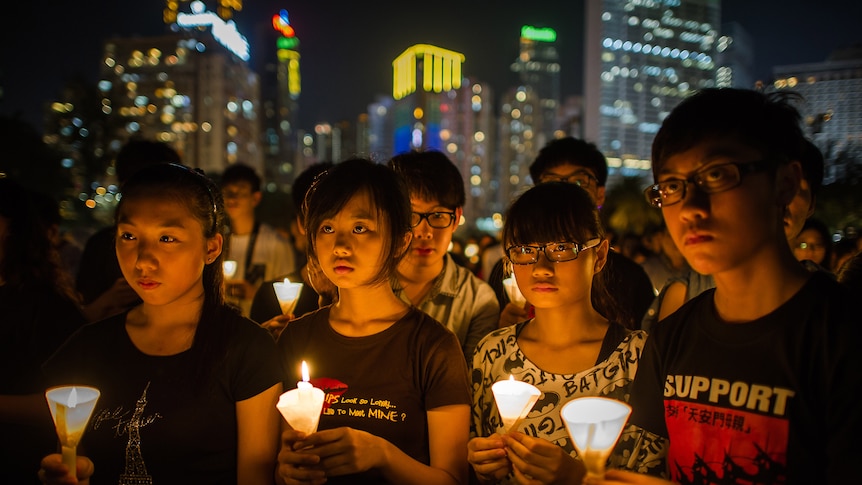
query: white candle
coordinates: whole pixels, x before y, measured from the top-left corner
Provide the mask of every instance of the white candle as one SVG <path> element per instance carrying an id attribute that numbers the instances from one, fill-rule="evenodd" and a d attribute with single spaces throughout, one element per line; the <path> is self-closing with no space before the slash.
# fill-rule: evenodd
<path id="1" fill-rule="evenodd" d="M 99 390 L 91 387 L 79 386 L 64 386 L 50 389 L 45 393 L 61 445 L 63 462 L 70 469 L 70 473 L 74 474 L 76 469 L 76 448 L 83 434 L 100 394 Z"/>
<path id="2" fill-rule="evenodd" d="M 295 309 L 300 294 L 303 287 L 303 283 L 292 283 L 287 277 L 283 281 L 272 283 L 283 315 L 292 314 Z"/>
<path id="3" fill-rule="evenodd" d="M 313 386 L 309 381 L 309 371 L 306 362 L 302 360 L 302 380 L 297 383 L 297 389 L 290 390 L 282 394 L 277 405 L 278 410 L 293 429 L 309 434 L 316 431 L 323 405 L 325 394 L 322 390 Z"/>
<path id="4" fill-rule="evenodd" d="M 540 390 L 534 386 L 528 383 L 515 380 L 512 374 L 508 380 L 502 380 L 497 382 L 492 385 L 492 390 L 498 410 L 501 416 L 505 430 L 510 431 L 530 412 L 541 394 Z"/>
<path id="5" fill-rule="evenodd" d="M 237 262 L 233 260 L 224 260 L 223 265 L 224 277 L 229 280 L 235 276 L 237 269 Z"/>
<path id="6" fill-rule="evenodd" d="M 522 305 L 526 302 L 525 298 L 518 287 L 516 279 L 512 276 L 503 280 L 503 284 L 509 298 L 511 302 L 517 305 Z"/>

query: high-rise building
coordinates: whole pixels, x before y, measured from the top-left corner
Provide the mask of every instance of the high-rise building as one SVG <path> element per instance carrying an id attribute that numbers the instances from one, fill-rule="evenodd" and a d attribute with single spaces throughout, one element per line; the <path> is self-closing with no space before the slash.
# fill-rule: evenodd
<path id="1" fill-rule="evenodd" d="M 259 78 L 248 66 L 249 48 L 245 37 L 237 31 L 235 23 L 207 10 L 204 2 L 194 1 L 180 6 L 169 26 L 173 33 L 149 38 L 114 38 L 105 42 L 99 82 L 103 110 L 108 116 L 107 135 L 113 148 L 134 136 L 140 135 L 169 143 L 182 154 L 185 163 L 214 174 L 220 173 L 227 165 L 241 161 L 262 172 L 262 152 L 260 147 L 259 100 Z M 167 21 L 173 11 L 167 9 L 165 15 Z M 189 12 L 181 11 L 187 5 Z"/>
<path id="2" fill-rule="evenodd" d="M 718 39 L 716 46 L 716 87 L 729 87 L 747 89 L 755 88 L 754 65 L 754 48 L 753 41 L 749 33 L 738 22 L 729 22 L 721 25 L 721 35 Z"/>
<path id="3" fill-rule="evenodd" d="M 780 92 L 791 91 L 802 95 L 803 99 L 797 106 L 802 116 L 809 135 L 824 154 L 826 161 L 824 184 L 829 184 L 845 175 L 844 170 L 853 164 L 862 164 L 862 47 L 851 47 L 834 51 L 825 62 L 773 67 L 774 82 L 764 87 L 765 92 Z"/>
<path id="4" fill-rule="evenodd" d="M 720 0 L 586 0 L 585 70 L 584 91 L 585 107 L 583 116 L 586 139 L 595 143 L 608 158 L 611 176 L 616 174 L 642 176 L 650 167 L 649 161 L 652 141 L 664 118 L 685 97 L 693 91 L 715 85 L 715 56 L 720 18 Z"/>
<path id="5" fill-rule="evenodd" d="M 368 123 L 369 147 L 377 156 L 383 159 L 415 149 L 429 149 L 444 152 L 460 170 L 464 179 L 466 194 L 464 217 L 472 225 L 481 217 L 486 217 L 485 210 L 496 197 L 495 179 L 491 176 L 493 172 L 494 121 L 492 111 L 493 93 L 488 85 L 462 75 L 461 66 L 465 59 L 462 54 L 431 45 L 420 44 L 409 47 L 393 61 L 393 98 L 391 102 L 381 100 L 370 106 Z M 391 139 L 389 148 L 384 144 Z"/>
<path id="6" fill-rule="evenodd" d="M 283 9 L 273 15 L 268 23 L 262 22 L 256 32 L 256 45 L 261 47 L 256 50 L 257 70 L 261 76 L 261 118 L 263 134 L 264 160 L 264 172 L 268 190 L 287 192 L 294 179 L 303 168 L 297 165 L 300 158 L 297 153 L 297 138 L 299 103 L 301 92 L 300 57 L 300 41 L 291 23 L 287 11 Z"/>
<path id="7" fill-rule="evenodd" d="M 553 29 L 526 25 L 521 28 L 519 57 L 511 66 L 512 71 L 518 73 L 521 85 L 529 87 L 535 94 L 536 105 L 531 108 L 541 117 L 541 130 L 534 132 L 534 139 L 540 146 L 554 138 L 553 133 L 557 129 L 558 107 L 560 103 L 560 71 L 559 56 L 555 45 L 557 34 Z"/>

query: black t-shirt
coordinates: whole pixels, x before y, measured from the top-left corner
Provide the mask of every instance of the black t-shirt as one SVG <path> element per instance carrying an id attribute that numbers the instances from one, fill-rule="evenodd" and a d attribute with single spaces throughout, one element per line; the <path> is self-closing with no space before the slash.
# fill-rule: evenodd
<path id="1" fill-rule="evenodd" d="M 471 405 L 471 398 L 467 367 L 457 337 L 443 325 L 415 308 L 387 329 L 371 336 L 347 337 L 335 332 L 329 324 L 329 305 L 290 323 L 279 337 L 278 344 L 287 377 L 285 389 L 295 388 L 300 376 L 301 363 L 304 359 L 308 364 L 312 383 L 327 394 L 318 430 L 329 429 L 345 426 L 364 430 L 389 441 L 405 453 L 421 463 L 430 464 L 426 411 L 443 406 L 457 404 Z M 381 476 L 371 472 L 357 476 L 329 477 L 327 484 L 381 483 Z"/>
<path id="2" fill-rule="evenodd" d="M 227 355 L 215 356 L 210 364 L 212 371 L 209 378 L 201 382 L 198 361 L 202 347 L 197 344 L 187 351 L 172 356 L 151 356 L 138 351 L 125 330 L 126 312 L 83 327 L 70 338 L 45 365 L 45 372 L 52 385 L 82 384 L 97 387 L 102 392 L 81 442 L 79 453 L 90 458 L 96 467 L 91 484 L 118 483 L 122 473 L 134 478 L 150 478 L 156 484 L 232 484 L 236 482 L 237 466 L 237 434 L 236 403 L 255 396 L 283 380 L 275 343 L 268 332 L 253 322 L 229 311 L 223 311 L 221 320 L 206 323 L 225 326 L 229 333 Z"/>

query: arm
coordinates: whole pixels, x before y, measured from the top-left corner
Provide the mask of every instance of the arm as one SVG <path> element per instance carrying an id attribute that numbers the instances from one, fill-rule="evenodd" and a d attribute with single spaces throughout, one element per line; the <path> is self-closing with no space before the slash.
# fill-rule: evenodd
<path id="1" fill-rule="evenodd" d="M 309 452 L 320 457 L 320 463 L 328 477 L 358 473 L 377 468 L 389 483 L 425 485 L 440 484 L 447 485 L 467 483 L 467 443 L 469 424 L 469 407 L 465 405 L 449 405 L 428 411 L 430 465 L 425 465 L 412 458 L 388 441 L 364 431 L 345 427 L 327 430 L 312 434 L 307 439 L 295 442 L 293 448 L 299 450 L 310 446 Z"/>
<path id="2" fill-rule="evenodd" d="M 52 419 L 50 413 L 44 393 L 21 395 L 0 395 L 0 422 L 24 424 L 39 424 Z"/>
<path id="3" fill-rule="evenodd" d="M 276 404 L 283 386 L 279 383 L 253 397 L 236 403 L 237 427 L 237 482 L 244 484 L 272 484 L 278 450 L 279 436 L 279 423 L 281 419 L 276 408 Z"/>
<path id="4" fill-rule="evenodd" d="M 529 315 L 527 308 L 530 304 L 526 302 L 523 307 L 510 302 L 505 305 L 505 306 L 500 314 L 498 325 L 499 328 L 501 328 L 519 323 L 528 319 Z"/>

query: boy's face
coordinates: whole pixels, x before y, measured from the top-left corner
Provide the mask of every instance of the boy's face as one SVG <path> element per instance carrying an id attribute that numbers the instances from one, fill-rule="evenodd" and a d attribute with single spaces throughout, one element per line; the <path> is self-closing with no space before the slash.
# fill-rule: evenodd
<path id="1" fill-rule="evenodd" d="M 454 213 L 450 216 L 442 214 L 437 217 L 431 215 L 421 219 L 413 229 L 413 240 L 405 262 L 417 266 L 432 266 L 441 264 L 451 242 L 454 233 L 457 228 L 462 212 L 462 208 L 450 209 L 440 204 L 438 200 L 424 200 L 415 196 L 411 196 L 412 211 L 416 214 L 447 213 Z M 432 227 L 428 220 L 433 220 L 435 225 L 442 225 L 442 222 L 451 221 L 448 227 Z"/>
<path id="2" fill-rule="evenodd" d="M 598 207 L 603 205 L 605 197 L 605 186 L 598 186 L 598 181 L 596 176 L 592 169 L 570 162 L 564 162 L 542 172 L 539 178 L 538 183 L 557 181 L 576 183 L 589 193 Z"/>
<path id="3" fill-rule="evenodd" d="M 661 208 L 670 235 L 691 267 L 702 274 L 714 274 L 757 264 L 763 251 L 775 251 L 776 244 L 787 245 L 783 229 L 782 218 L 785 206 L 798 188 L 798 178 L 788 181 L 782 174 L 787 170 L 779 169 L 779 176 L 774 180 L 768 171 L 760 170 L 742 174 L 738 186 L 717 193 L 707 194 L 692 182 L 686 182 L 684 199 Z M 703 141 L 689 150 L 673 155 L 666 160 L 657 175 L 657 182 L 689 179 L 694 173 L 708 167 L 734 162 L 750 162 L 763 159 L 759 151 L 730 140 Z"/>
<path id="4" fill-rule="evenodd" d="M 238 217 L 245 217 L 252 216 L 256 207 L 259 203 L 261 199 L 261 192 L 254 192 L 250 183 L 245 180 L 240 182 L 225 184 L 222 188 L 222 194 L 224 199 L 226 212 L 229 218 L 234 219 Z"/>

